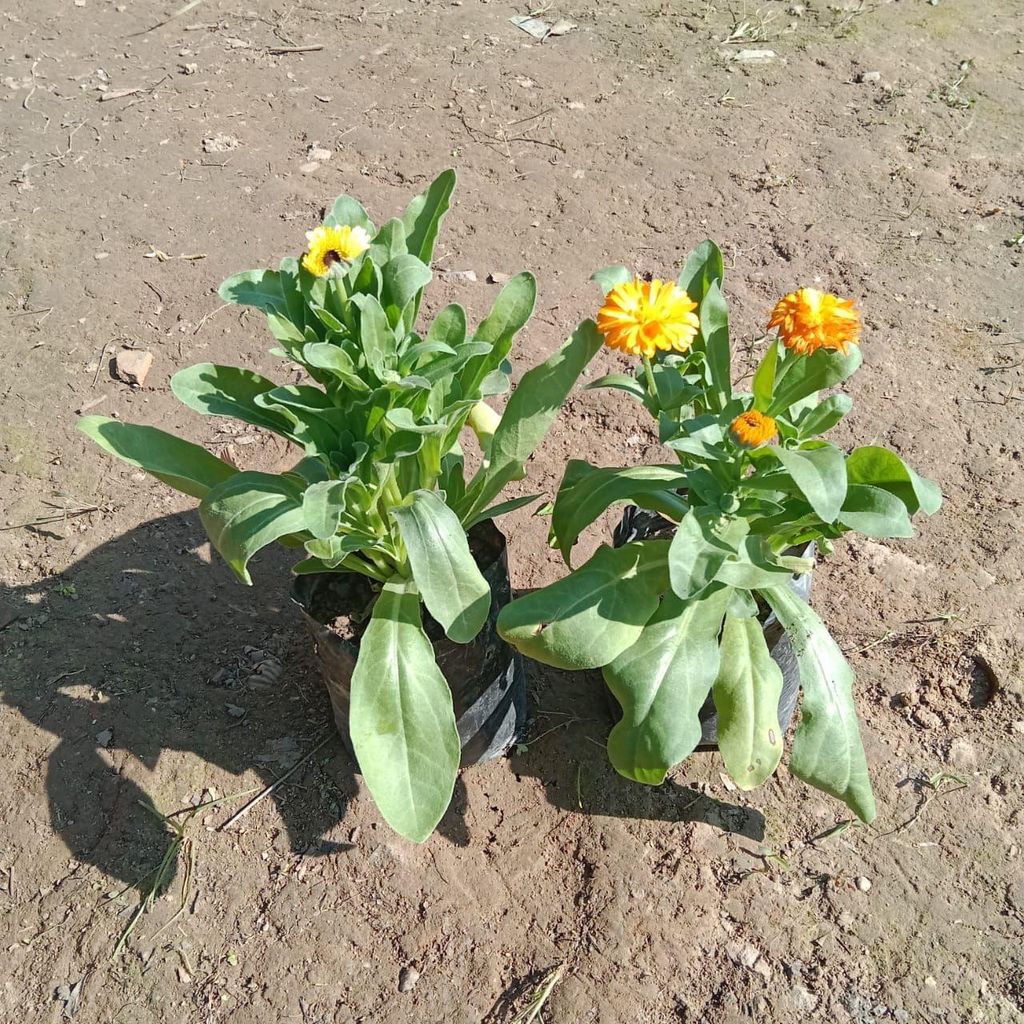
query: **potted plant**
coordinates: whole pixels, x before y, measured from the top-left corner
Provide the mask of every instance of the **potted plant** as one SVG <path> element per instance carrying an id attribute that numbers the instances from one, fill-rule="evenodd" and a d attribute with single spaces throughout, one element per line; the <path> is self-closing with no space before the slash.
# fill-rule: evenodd
<path id="1" fill-rule="evenodd" d="M 533 313 L 536 282 L 527 272 L 511 278 L 478 328 L 469 331 L 461 305 L 447 305 L 421 334 L 416 321 L 438 231 L 454 189 L 455 172 L 445 171 L 397 218 L 376 229 L 358 201 L 342 195 L 312 232 L 303 258 L 285 258 L 277 270 L 251 270 L 231 277 L 219 289 L 224 300 L 261 309 L 278 344 L 272 353 L 303 369 L 306 382 L 282 385 L 247 370 L 207 363 L 181 370 L 171 380 L 172 392 L 191 409 L 207 415 L 232 417 L 284 436 L 302 455 L 279 474 L 241 470 L 200 447 L 156 429 L 95 416 L 81 418 L 79 428 L 105 450 L 199 500 L 199 513 L 212 543 L 243 582 L 251 583 L 246 563 L 258 550 L 276 541 L 302 552 L 297 593 L 319 638 L 338 725 L 348 735 L 364 778 L 385 819 L 402 835 L 419 842 L 430 834 L 449 804 L 464 745 L 480 730 L 480 691 L 511 686 L 510 653 L 493 632 L 498 605 L 510 597 L 502 537 L 489 521 L 532 499 L 521 497 L 495 504 L 506 484 L 524 477 L 524 464 L 544 436 L 583 367 L 602 345 L 594 325 L 581 327 L 554 356 L 525 374 L 500 418 L 483 400 L 508 389 L 512 340 Z M 459 438 L 468 423 L 482 447 L 475 472 L 468 473 Z M 458 645 L 476 645 L 475 658 L 452 656 Z M 340 620 L 342 637 L 324 640 Z M 453 693 L 467 720 L 458 724 Z"/>
<path id="2" fill-rule="evenodd" d="M 886 448 L 865 445 L 847 454 L 821 437 L 852 408 L 848 395 L 822 393 L 850 377 L 861 363 L 859 317 L 850 300 L 804 288 L 779 301 L 769 322 L 772 337 L 747 392 L 734 388 L 721 252 L 707 241 L 690 255 L 677 282 L 644 281 L 619 265 L 594 274 L 606 297 L 596 323 L 607 344 L 639 359 L 636 375 L 612 374 L 588 386 L 622 389 L 644 405 L 658 423 L 659 436 L 673 458 L 661 464 L 608 468 L 570 461 L 553 506 L 550 537 L 569 565 L 576 538 L 611 506 L 628 500 L 646 511 L 623 522 L 617 547 L 605 545 L 569 575 L 504 607 L 498 632 L 523 653 L 546 664 L 569 669 L 599 669 L 622 712 L 607 741 L 610 760 L 621 775 L 653 785 L 701 743 L 709 719 L 717 713 L 717 743 L 730 776 L 744 790 L 763 783 L 779 765 L 796 686 L 784 687 L 783 668 L 803 689 L 802 715 L 791 745 L 790 770 L 802 780 L 840 799 L 865 822 L 876 812 L 852 697 L 853 673 L 824 625 L 803 599 L 816 548 L 828 554 L 834 539 L 853 529 L 874 538 L 910 537 L 914 512 L 935 513 L 941 492 Z M 783 632 L 789 643 L 774 642 L 771 630 Z"/>

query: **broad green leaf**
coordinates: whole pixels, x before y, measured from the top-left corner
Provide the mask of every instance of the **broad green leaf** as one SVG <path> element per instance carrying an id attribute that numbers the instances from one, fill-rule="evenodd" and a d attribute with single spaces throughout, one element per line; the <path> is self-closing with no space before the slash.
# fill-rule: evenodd
<path id="1" fill-rule="evenodd" d="M 778 458 L 816 514 L 826 523 L 834 522 L 845 500 L 847 485 L 846 457 L 839 449 L 825 442 L 808 442 L 815 447 L 806 447 L 799 449 L 788 449 L 778 446 L 769 446 L 768 450 Z"/>
<path id="2" fill-rule="evenodd" d="M 876 446 L 867 446 L 853 450 L 847 460 L 847 470 L 850 483 L 866 484 L 881 488 L 895 495 L 904 503 L 910 516 L 920 510 L 930 515 L 937 511 L 942 501 L 941 491 L 935 483 L 918 475 L 892 451 Z"/>
<path id="3" fill-rule="evenodd" d="M 644 388 L 634 376 L 618 373 L 606 375 L 584 386 L 584 390 L 594 390 L 606 388 L 623 391 L 642 401 L 646 399 L 646 392 Z"/>
<path id="4" fill-rule="evenodd" d="M 359 201 L 347 195 L 342 195 L 335 200 L 323 223 L 328 226 L 359 226 L 365 229 L 371 238 L 375 235 L 375 228 L 365 209 Z"/>
<path id="5" fill-rule="evenodd" d="M 399 407 L 388 411 L 385 418 L 393 425 L 401 430 L 422 434 L 440 434 L 445 432 L 447 428 L 444 423 L 417 423 L 411 410 L 405 407 Z"/>
<path id="6" fill-rule="evenodd" d="M 690 253 L 678 278 L 677 285 L 687 292 L 692 301 L 700 305 L 710 286 L 716 282 L 720 287 L 724 276 L 724 263 L 721 252 L 714 242 L 708 240 L 701 243 Z"/>
<path id="7" fill-rule="evenodd" d="M 597 270 L 592 274 L 590 279 L 598 284 L 605 296 L 614 288 L 634 279 L 634 274 L 625 265 L 614 265 Z"/>
<path id="8" fill-rule="evenodd" d="M 433 275 L 429 267 L 415 255 L 405 254 L 394 258 L 381 268 L 382 280 L 382 289 L 381 298 L 383 306 L 394 305 L 405 317 L 405 325 L 407 330 L 411 329 L 420 293 L 432 279 Z M 415 306 L 409 306 L 416 299 Z"/>
<path id="9" fill-rule="evenodd" d="M 302 356 L 308 366 L 328 371 L 351 390 L 362 393 L 369 391 L 370 387 L 359 375 L 354 363 L 348 353 L 337 345 L 325 342 L 304 345 Z"/>
<path id="10" fill-rule="evenodd" d="M 602 545 L 591 559 L 569 575 L 544 588 L 532 592 L 503 607 L 498 619 L 498 629 L 503 638 L 524 654 L 544 664 L 565 669 L 599 668 L 607 664 L 637 641 L 645 625 L 658 607 L 660 597 L 667 588 L 667 541 L 636 541 L 617 549 Z"/>
<path id="11" fill-rule="evenodd" d="M 782 671 L 770 655 L 761 624 L 753 617 L 737 618 L 727 614 L 721 637 L 719 671 L 712 690 L 717 716 L 717 743 L 729 775 L 741 790 L 751 790 L 764 783 L 774 772 L 780 762 L 783 750 L 783 736 L 778 717 L 778 706 L 783 687 Z"/>
<path id="12" fill-rule="evenodd" d="M 246 566 L 249 560 L 257 551 L 285 535 L 300 532 L 306 527 L 302 501 L 302 491 L 282 476 L 247 471 L 237 473 L 214 488 L 204 497 L 200 505 L 200 517 L 213 545 L 243 582 L 252 585 Z"/>
<path id="13" fill-rule="evenodd" d="M 838 516 L 838 521 L 844 526 L 873 538 L 903 537 L 913 537 L 913 527 L 906 507 L 899 497 L 879 487 L 863 484 L 850 484 L 842 510 Z"/>
<path id="14" fill-rule="evenodd" d="M 717 409 L 721 410 L 731 397 L 731 360 L 727 306 L 718 281 L 714 281 L 709 286 L 700 304 L 700 321 L 710 381 L 717 399 Z"/>
<path id="15" fill-rule="evenodd" d="M 776 376 L 776 371 L 780 347 L 778 341 L 772 340 L 761 361 L 753 377 L 752 390 L 754 401 L 753 409 L 764 412 L 770 407 Z"/>
<path id="16" fill-rule="evenodd" d="M 305 541 L 304 546 L 307 552 L 328 569 L 333 569 L 346 563 L 349 556 L 358 552 L 378 549 L 380 545 L 379 538 L 367 534 L 353 533 L 344 533 Z M 301 572 L 306 571 L 295 566 L 293 572 Z"/>
<path id="17" fill-rule="evenodd" d="M 253 372 L 244 369 L 207 363 L 200 363 L 179 371 L 172 376 L 170 386 L 175 396 L 188 407 L 205 415 L 232 417 L 247 423 L 263 427 L 285 436 L 291 436 L 293 426 L 289 420 L 272 410 L 255 404 L 256 397 L 274 389 L 277 384 Z"/>
<path id="18" fill-rule="evenodd" d="M 368 295 L 354 295 L 351 300 L 360 309 L 360 325 L 359 340 L 368 366 L 378 379 L 383 379 L 384 370 L 394 370 L 397 357 L 397 345 L 396 338 L 381 304 L 375 297 Z"/>
<path id="19" fill-rule="evenodd" d="M 837 351 L 820 349 L 810 355 L 799 355 L 791 351 L 786 352 L 777 369 L 775 387 L 772 400 L 767 412 L 773 416 L 784 413 L 801 400 L 816 392 L 835 385 L 851 376 L 861 364 L 862 356 L 858 346 L 852 346 L 846 356 Z"/>
<path id="20" fill-rule="evenodd" d="M 672 436 L 664 440 L 666 446 L 676 451 L 714 461 L 723 461 L 729 458 L 729 453 L 724 444 L 724 433 L 720 417 L 712 414 L 706 414 L 678 424 L 680 436 Z"/>
<path id="21" fill-rule="evenodd" d="M 367 251 L 367 256 L 376 266 L 381 267 L 391 260 L 407 252 L 407 246 L 404 226 L 399 219 L 393 218 L 385 223 L 379 230 Z"/>
<path id="22" fill-rule="evenodd" d="M 696 385 L 691 377 L 684 373 L 680 366 L 658 362 L 653 367 L 657 403 L 661 410 L 670 412 L 692 402 L 704 393 L 704 385 Z"/>
<path id="23" fill-rule="evenodd" d="M 735 554 L 728 556 L 715 575 L 715 580 L 736 588 L 747 590 L 785 585 L 794 572 L 792 560 L 783 565 L 773 557 L 764 537 L 756 535 L 744 537 L 738 546 Z M 813 561 L 808 560 L 806 565 L 802 560 L 798 563 L 804 572 L 813 567 Z"/>
<path id="24" fill-rule="evenodd" d="M 746 530 L 745 520 L 729 520 L 719 526 L 717 521 L 719 517 L 692 509 L 681 520 L 672 539 L 669 551 L 669 567 L 671 587 L 676 596 L 684 600 L 697 596 L 712 583 L 728 556 L 734 553 Z"/>
<path id="25" fill-rule="evenodd" d="M 875 804 L 852 697 L 853 673 L 838 647 L 817 615 L 786 586 L 762 591 L 788 635 L 799 665 L 803 693 L 802 716 L 793 741 L 789 768 L 798 778 L 841 800 L 866 823 L 875 818 Z"/>
<path id="26" fill-rule="evenodd" d="M 351 682 L 350 732 L 356 757 L 368 787 L 384 818 L 399 834 L 414 842 L 422 842 L 431 834 L 451 801 L 461 753 L 450 689 L 436 663 L 433 649 L 422 627 L 419 597 L 412 582 L 394 578 L 385 584 L 375 604 L 369 625 L 360 642 L 360 652 Z"/>
<path id="27" fill-rule="evenodd" d="M 341 518 L 345 510 L 345 496 L 351 479 L 325 481 L 314 483 L 307 487 L 303 495 L 302 503 L 305 527 L 317 539 L 326 539 L 332 537 L 338 529 Z"/>
<path id="28" fill-rule="evenodd" d="M 267 313 L 287 314 L 288 308 L 282 286 L 280 274 L 276 271 L 264 269 L 241 272 L 228 278 L 219 286 L 218 293 L 225 302 L 256 307 Z"/>
<path id="29" fill-rule="evenodd" d="M 795 423 L 800 437 L 805 438 L 813 437 L 825 433 L 842 420 L 852 407 L 852 400 L 846 394 L 835 394 L 828 397 L 812 408 L 805 411 Z"/>
<path id="30" fill-rule="evenodd" d="M 236 474 L 237 470 L 205 449 L 153 427 L 125 423 L 109 418 L 95 415 L 81 417 L 76 424 L 77 429 L 97 443 L 101 448 L 129 464 L 144 470 L 175 489 L 191 496 L 202 499 L 210 490 Z"/>
<path id="31" fill-rule="evenodd" d="M 569 564 L 572 548 L 580 534 L 612 505 L 645 494 L 667 490 L 675 492 L 686 485 L 686 471 L 678 466 L 665 465 L 639 466 L 623 468 L 598 468 L 580 460 L 571 460 L 555 501 L 551 525 L 551 532 L 564 559 Z"/>
<path id="32" fill-rule="evenodd" d="M 476 330 L 472 340 L 490 346 L 486 352 L 469 360 L 460 374 L 460 382 L 464 396 L 473 397 L 478 393 L 481 383 L 490 372 L 498 367 L 508 354 L 516 334 L 527 322 L 532 314 L 536 299 L 536 282 L 532 274 L 523 272 L 514 276 L 506 283 L 497 297 L 489 314 Z"/>
<path id="33" fill-rule="evenodd" d="M 441 624 L 449 638 L 458 643 L 469 643 L 479 632 L 487 618 L 491 602 L 491 592 L 470 552 L 466 534 L 459 519 L 436 492 L 417 490 L 411 496 L 411 503 L 392 510 L 407 550 L 414 580 L 431 615 Z"/>
<path id="34" fill-rule="evenodd" d="M 442 344 L 454 351 L 464 344 L 466 339 L 467 325 L 465 311 L 461 305 L 453 303 L 445 307 L 437 313 L 427 333 L 426 341 Z"/>
<path id="35" fill-rule="evenodd" d="M 648 785 L 662 784 L 668 770 L 693 752 L 702 737 L 699 712 L 715 680 L 719 666 L 718 635 L 729 597 L 729 588 L 719 588 L 702 598 L 684 601 L 669 593 L 646 625 L 636 643 L 603 668 L 604 679 L 622 709 L 622 719 L 612 728 L 608 741 L 608 753 L 613 766 L 623 776 Z"/>
<path id="36" fill-rule="evenodd" d="M 548 432 L 564 401 L 584 368 L 602 346 L 602 339 L 593 321 L 582 322 L 570 339 L 551 357 L 526 373 L 508 402 L 490 445 L 490 460 L 488 465 L 481 468 L 467 494 L 473 504 L 462 512 L 470 519 L 480 509 L 491 503 L 509 482 L 520 477 L 526 462 Z"/>
<path id="37" fill-rule="evenodd" d="M 416 256 L 426 265 L 430 265 L 440 224 L 449 207 L 450 199 L 456 185 L 456 173 L 449 169 L 442 172 L 431 184 L 426 191 L 413 199 L 402 215 L 401 220 L 405 229 L 407 251 Z"/>

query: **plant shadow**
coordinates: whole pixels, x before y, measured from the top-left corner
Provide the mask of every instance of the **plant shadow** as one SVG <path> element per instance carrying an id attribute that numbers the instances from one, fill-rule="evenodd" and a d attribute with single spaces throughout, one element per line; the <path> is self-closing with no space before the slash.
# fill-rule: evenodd
<path id="1" fill-rule="evenodd" d="M 532 711 L 532 727 L 510 762 L 516 775 L 537 777 L 543 784 L 548 801 L 561 810 L 615 818 L 700 823 L 721 831 L 759 842 L 765 838 L 764 816 L 756 809 L 715 799 L 695 787 L 671 776 L 659 786 L 642 785 L 620 776 L 609 763 L 605 742 L 615 719 L 613 711 L 614 700 L 608 692 L 599 671 L 569 672 L 530 663 L 530 703 Z M 699 752 L 691 756 L 700 759 L 709 755 Z"/>
<path id="2" fill-rule="evenodd" d="M 294 851 L 315 855 L 340 852 L 350 847 L 335 831 L 358 787 L 355 764 L 335 734 L 326 691 L 300 616 L 288 597 L 289 552 L 269 549 L 258 561 L 255 587 L 242 587 L 210 548 L 196 512 L 159 517 L 95 549 L 60 575 L 35 585 L 0 590 L 0 609 L 16 617 L 0 630 L 0 652 L 6 667 L 2 702 L 57 739 L 37 766 L 44 774 L 51 822 L 74 858 L 144 891 L 146 877 L 167 851 L 169 830 L 163 816 L 210 798 L 208 773 L 188 759 L 177 759 L 145 788 L 138 780 L 156 769 L 161 756 L 184 751 L 239 778 L 234 793 L 254 785 L 241 777 L 255 769 L 259 787 L 270 786 L 298 764 L 296 770 L 270 795 L 284 824 L 281 840 Z M 465 790 L 461 786 L 440 830 L 457 846 L 468 842 L 459 808 L 465 808 Z M 204 820 L 216 827 L 244 805 L 252 794 L 205 809 Z M 328 741 L 306 761 L 301 760 L 326 737 Z"/>

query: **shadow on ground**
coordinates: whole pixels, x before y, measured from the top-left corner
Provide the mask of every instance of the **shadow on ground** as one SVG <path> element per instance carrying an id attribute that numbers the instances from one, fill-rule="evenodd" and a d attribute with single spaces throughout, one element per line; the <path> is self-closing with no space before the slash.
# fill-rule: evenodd
<path id="1" fill-rule="evenodd" d="M 613 721 L 613 703 L 599 672 L 569 673 L 531 663 L 529 669 L 532 724 L 526 741 L 509 760 L 516 775 L 537 777 L 543 783 L 548 801 L 559 809 L 601 816 L 674 822 L 700 822 L 721 831 L 760 841 L 764 838 L 764 818 L 758 810 L 719 801 L 671 778 L 659 786 L 642 785 L 621 777 L 610 765 L 605 745 Z M 710 755 L 696 752 L 693 757 L 702 758 Z"/>
<path id="2" fill-rule="evenodd" d="M 207 780 L 201 766 L 184 781 L 178 773 L 163 790 L 148 792 L 135 779 L 156 769 L 163 751 L 183 751 L 236 776 L 255 768 L 263 785 L 270 785 L 326 736 L 331 738 L 292 778 L 272 794 L 293 851 L 328 854 L 345 850 L 346 843 L 323 839 L 343 818 L 358 786 L 354 763 L 333 732 L 328 699 L 298 614 L 287 597 L 289 553 L 277 549 L 258 560 L 254 588 L 243 588 L 210 550 L 196 513 L 158 518 L 94 550 L 55 579 L 0 595 L 20 618 L 0 632 L 8 673 L 2 701 L 57 739 L 37 767 L 45 776 L 52 824 L 75 858 L 134 885 L 161 860 L 168 843 L 168 830 L 153 809 L 165 815 L 202 796 Z M 702 822 L 758 840 L 764 832 L 760 814 L 718 802 L 673 782 L 654 788 L 629 783 L 610 768 L 602 745 L 611 721 L 599 678 L 592 673 L 562 674 L 535 665 L 530 666 L 536 718 L 532 736 L 552 728 L 557 735 L 510 758 L 512 771 L 542 779 L 549 802 L 562 809 L 619 817 Z M 455 846 L 468 846 L 466 785 L 461 778 L 439 832 Z M 217 807 L 217 818 L 227 819 L 244 800 Z M 555 699 L 563 717 L 550 710 Z"/>
<path id="3" fill-rule="evenodd" d="M 322 839 L 342 819 L 357 788 L 354 763 L 334 734 L 327 696 L 298 612 L 287 598 L 288 552 L 267 552 L 256 567 L 254 588 L 243 587 L 209 550 L 197 513 L 186 513 L 153 520 L 94 550 L 53 581 L 0 593 L 3 603 L 20 616 L 0 633 L 6 659 L 3 702 L 57 738 L 37 767 L 45 776 L 52 825 L 75 858 L 133 885 L 159 862 L 168 845 L 168 830 L 153 809 L 165 815 L 202 796 L 208 781 L 201 765 L 184 780 L 178 772 L 168 788 L 147 792 L 136 779 L 156 769 L 163 751 L 184 751 L 237 776 L 255 768 L 263 785 L 270 785 L 326 736 L 331 738 L 297 774 L 272 794 L 293 851 L 335 853 L 347 845 Z M 461 783 L 453 809 L 442 823 L 441 832 L 459 846 L 469 841 L 456 807 L 466 805 Z M 245 800 L 216 807 L 216 819 L 227 819 Z M 252 784 L 239 778 L 235 793 Z"/>

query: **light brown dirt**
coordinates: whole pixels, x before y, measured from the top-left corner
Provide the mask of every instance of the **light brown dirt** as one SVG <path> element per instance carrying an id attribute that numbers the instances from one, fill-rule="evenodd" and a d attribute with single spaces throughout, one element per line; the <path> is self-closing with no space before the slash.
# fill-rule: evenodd
<path id="1" fill-rule="evenodd" d="M 205 3 L 147 33 L 179 5 L 44 0 L 1 5 L 0 410 L 0 576 L 14 621 L 0 631 L 2 793 L 0 800 L 2 1019 L 57 1022 L 70 1008 L 54 991 L 81 982 L 76 1022 L 477 1022 L 507 1019 L 501 997 L 554 962 L 569 965 L 545 1012 L 550 1022 L 1024 1021 L 1022 569 L 1022 278 L 1024 31 L 1020 2 L 720 3 L 648 0 L 550 9 L 580 28 L 540 45 L 507 22 L 517 9 L 499 2 Z M 477 283 L 442 279 L 431 291 L 432 308 L 457 297 L 479 319 L 496 291 L 485 275 L 531 268 L 540 277 L 540 308 L 518 351 L 518 372 L 552 350 L 597 300 L 589 272 L 618 260 L 664 275 L 707 235 L 723 244 L 736 338 L 755 343 L 774 297 L 817 281 L 858 298 L 868 322 L 853 414 L 839 440 L 890 444 L 942 485 L 948 503 L 912 542 L 846 542 L 817 572 L 815 602 L 852 658 L 880 812 L 876 826 L 815 840 L 845 815 L 785 773 L 749 797 L 726 790 L 714 755 L 691 759 L 666 786 L 648 791 L 617 777 L 600 747 L 610 725 L 597 678 L 534 672 L 535 721 L 525 752 L 465 773 L 440 833 L 416 848 L 384 827 L 335 739 L 229 831 L 216 831 L 241 800 L 204 810 L 189 826 L 195 867 L 177 918 L 187 861 L 116 960 L 110 953 L 169 837 L 140 800 L 168 813 L 212 791 L 225 796 L 273 781 L 329 729 L 328 706 L 287 594 L 286 558 L 262 556 L 247 591 L 214 558 L 187 500 L 103 457 L 72 429 L 79 407 L 177 430 L 249 465 L 277 465 L 286 452 L 263 434 L 192 416 L 166 387 L 173 370 L 206 358 L 276 373 L 260 319 L 219 305 L 214 289 L 225 275 L 294 253 L 325 202 L 347 190 L 382 220 L 448 164 L 462 179 L 438 252 L 437 269 L 476 271 Z M 570 456 L 611 464 L 657 457 L 650 428 L 625 399 L 580 393 L 535 461 L 530 486 L 552 492 Z M 561 570 L 544 543 L 545 524 L 521 512 L 506 520 L 517 587 L 541 585 Z M 113 379 L 107 364 L 122 346 L 155 354 L 143 389 Z M 773 49 L 781 60 L 761 67 L 735 63 L 740 49 Z M 311 174 L 299 171 L 314 141 L 334 154 Z M 399 971 L 412 964 L 422 973 L 411 992 L 398 993 Z M 274 56 L 267 48 L 310 44 L 323 50 Z M 944 771 L 961 778 L 931 790 L 925 781 Z M 593 374 L 624 364 L 605 354 Z M 746 19 L 742 41 L 722 42 Z"/>

